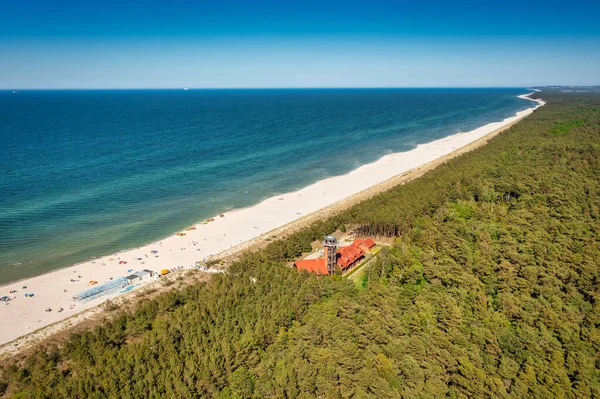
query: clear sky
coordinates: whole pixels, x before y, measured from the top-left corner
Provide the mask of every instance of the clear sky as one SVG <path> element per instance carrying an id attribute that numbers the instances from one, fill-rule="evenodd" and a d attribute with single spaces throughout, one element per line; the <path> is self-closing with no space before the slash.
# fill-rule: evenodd
<path id="1" fill-rule="evenodd" d="M 0 89 L 46 88 L 281 87 L 518 87 L 549 84 L 582 85 L 600 84 L 600 1 L 511 0 L 505 1 L 378 1 L 214 0 L 210 1 L 42 0 L 0 0 Z"/>

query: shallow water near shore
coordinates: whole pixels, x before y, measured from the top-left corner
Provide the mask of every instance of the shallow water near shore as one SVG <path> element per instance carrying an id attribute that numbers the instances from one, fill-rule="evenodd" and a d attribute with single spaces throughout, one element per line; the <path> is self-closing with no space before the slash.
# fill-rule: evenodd
<path id="1" fill-rule="evenodd" d="M 276 194 L 292 191 L 324 178 L 345 173 L 390 153 L 410 150 L 417 145 L 503 119 L 531 106 L 531 101 L 517 98 L 525 89 L 371 89 L 367 90 L 211 90 L 49 91 L 0 92 L 0 271 L 0 284 L 36 275 L 88 259 L 154 241 L 193 223 L 227 210 L 251 205 Z"/>

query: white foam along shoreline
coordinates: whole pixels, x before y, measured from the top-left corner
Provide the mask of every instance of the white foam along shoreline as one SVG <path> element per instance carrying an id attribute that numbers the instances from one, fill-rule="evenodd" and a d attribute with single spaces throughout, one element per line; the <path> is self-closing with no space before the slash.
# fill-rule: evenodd
<path id="1" fill-rule="evenodd" d="M 130 274 L 128 270 L 150 269 L 156 272 L 178 266 L 191 267 L 198 261 L 231 249 L 236 246 L 379 184 L 451 153 L 505 126 L 525 117 L 544 104 L 542 100 L 529 99 L 529 94 L 518 97 L 534 101 L 536 105 L 502 121 L 494 122 L 465 133 L 459 133 L 425 144 L 421 144 L 407 152 L 389 154 L 372 163 L 363 165 L 347 174 L 322 180 L 297 191 L 269 198 L 251 207 L 230 211 L 206 224 L 195 224 L 195 230 L 185 232 L 185 236 L 173 235 L 142 247 L 130 249 L 30 278 L 6 284 L 0 287 L 0 297 L 6 295 L 17 297 L 6 306 L 0 301 L 0 345 L 10 342 L 20 337 L 94 307 L 119 294 L 97 298 L 86 303 L 74 302 L 73 295 L 89 288 L 88 281 L 93 280 L 102 283 Z M 35 294 L 30 298 L 23 297 L 27 291 Z M 152 249 L 158 251 L 158 257 L 151 253 Z M 46 312 L 45 308 L 52 308 L 52 312 Z M 118 264 L 124 260 L 127 264 Z M 62 306 L 63 312 L 57 312 Z M 11 290 L 19 291 L 11 294 Z"/>

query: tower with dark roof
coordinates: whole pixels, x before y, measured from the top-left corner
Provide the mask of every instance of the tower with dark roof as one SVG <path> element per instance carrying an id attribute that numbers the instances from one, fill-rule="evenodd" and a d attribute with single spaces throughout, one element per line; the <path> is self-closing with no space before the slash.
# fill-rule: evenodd
<path id="1" fill-rule="evenodd" d="M 337 260 L 337 254 L 336 250 L 338 243 L 337 237 L 330 235 L 324 237 L 323 243 L 324 249 L 324 255 L 328 274 L 332 275 L 335 271 Z"/>

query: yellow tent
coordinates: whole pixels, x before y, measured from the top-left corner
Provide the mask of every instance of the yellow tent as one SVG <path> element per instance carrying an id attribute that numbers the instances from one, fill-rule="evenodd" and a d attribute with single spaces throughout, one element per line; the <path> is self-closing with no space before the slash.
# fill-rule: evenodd
<path id="1" fill-rule="evenodd" d="M 161 271 L 161 275 L 165 275 L 169 273 L 170 271 L 167 269 L 162 269 Z"/>

